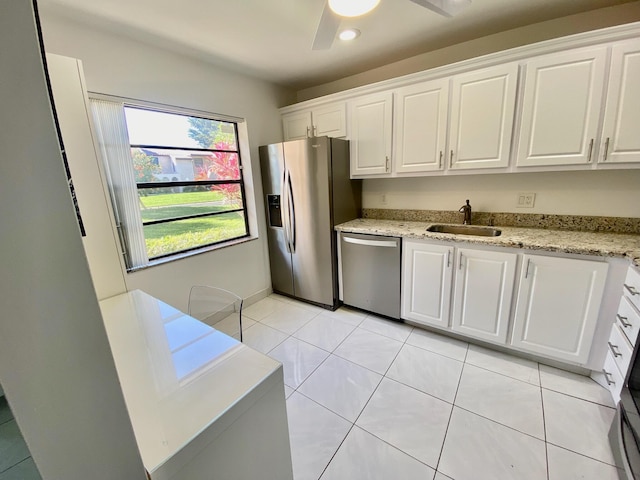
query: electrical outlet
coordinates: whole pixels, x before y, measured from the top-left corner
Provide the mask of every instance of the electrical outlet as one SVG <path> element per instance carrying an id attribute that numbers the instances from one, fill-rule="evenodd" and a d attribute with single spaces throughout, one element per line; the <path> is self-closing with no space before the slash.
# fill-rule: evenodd
<path id="1" fill-rule="evenodd" d="M 535 203 L 535 199 L 536 193 L 519 193 L 517 200 L 517 208 L 533 208 Z"/>
<path id="2" fill-rule="evenodd" d="M 387 195 L 386 193 L 382 193 L 380 198 L 381 202 L 381 205 L 387 205 Z"/>

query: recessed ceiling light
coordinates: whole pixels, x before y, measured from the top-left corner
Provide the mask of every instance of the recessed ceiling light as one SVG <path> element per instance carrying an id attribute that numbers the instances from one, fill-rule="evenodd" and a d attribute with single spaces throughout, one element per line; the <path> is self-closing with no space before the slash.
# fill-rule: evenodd
<path id="1" fill-rule="evenodd" d="M 377 6 L 380 0 L 328 0 L 329 7 L 338 15 L 346 17 L 354 17 L 362 15 L 371 11 Z"/>
<path id="2" fill-rule="evenodd" d="M 360 36 L 361 32 L 357 29 L 353 28 L 349 28 L 344 30 L 340 32 L 339 37 L 342 40 L 347 41 L 352 40 Z"/>

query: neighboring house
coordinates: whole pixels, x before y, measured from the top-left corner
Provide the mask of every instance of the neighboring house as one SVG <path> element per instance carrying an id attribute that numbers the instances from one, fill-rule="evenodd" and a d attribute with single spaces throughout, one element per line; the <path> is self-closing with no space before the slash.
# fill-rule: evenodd
<path id="1" fill-rule="evenodd" d="M 199 154 L 191 151 L 160 149 L 155 149 L 139 148 L 143 153 L 152 159 L 153 163 L 157 165 L 161 168 L 161 172 L 155 175 L 158 180 L 167 181 L 185 181 L 194 180 L 199 171 L 205 168 L 206 162 L 209 161 L 210 155 Z M 209 174 L 209 178 L 213 178 L 213 174 Z"/>

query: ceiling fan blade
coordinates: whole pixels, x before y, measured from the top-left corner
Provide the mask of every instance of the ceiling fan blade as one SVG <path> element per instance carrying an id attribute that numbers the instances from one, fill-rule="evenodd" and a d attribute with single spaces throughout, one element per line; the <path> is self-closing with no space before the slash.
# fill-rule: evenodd
<path id="1" fill-rule="evenodd" d="M 455 15 L 460 11 L 471 4 L 471 0 L 410 0 L 413 2 L 444 16 L 451 17 Z"/>
<path id="2" fill-rule="evenodd" d="M 341 21 L 339 16 L 336 15 L 329 7 L 327 2 L 325 6 L 319 23 L 317 29 L 312 48 L 312 50 L 325 50 L 330 48 L 335 38 Z"/>

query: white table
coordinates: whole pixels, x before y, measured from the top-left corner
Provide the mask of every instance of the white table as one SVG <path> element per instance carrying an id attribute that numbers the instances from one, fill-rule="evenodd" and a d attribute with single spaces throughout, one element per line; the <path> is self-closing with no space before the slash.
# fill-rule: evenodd
<path id="1" fill-rule="evenodd" d="M 285 402 L 282 365 L 276 361 L 141 291 L 136 290 L 102 300 L 100 306 L 124 396 L 144 465 L 153 480 L 177 479 L 184 480 L 211 479 L 255 479 L 292 480 L 292 472 Z"/>

